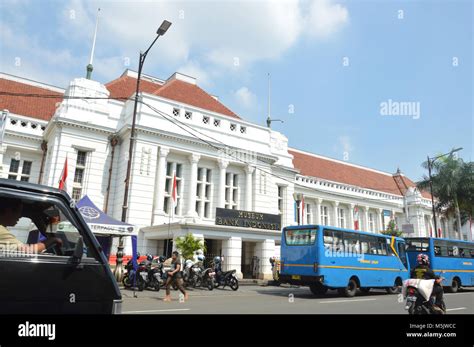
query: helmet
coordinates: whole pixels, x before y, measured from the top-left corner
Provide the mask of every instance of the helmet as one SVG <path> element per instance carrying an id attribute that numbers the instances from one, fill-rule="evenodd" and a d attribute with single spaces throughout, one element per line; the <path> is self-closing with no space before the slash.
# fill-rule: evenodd
<path id="1" fill-rule="evenodd" d="M 429 259 L 428 255 L 421 253 L 417 255 L 417 263 L 420 265 L 429 265 Z"/>
<path id="2" fill-rule="evenodd" d="M 163 256 L 159 256 L 159 262 L 161 263 L 165 262 L 166 258 Z"/>
<path id="3" fill-rule="evenodd" d="M 188 268 L 190 268 L 193 264 L 194 266 L 194 262 L 191 260 L 189 259 L 185 261 L 185 267 Z"/>
<path id="4" fill-rule="evenodd" d="M 221 262 L 221 258 L 218 256 L 217 256 L 213 258 L 214 262 L 215 263 L 217 264 Z"/>
<path id="5" fill-rule="evenodd" d="M 197 260 L 202 262 L 202 260 L 203 262 L 205 258 L 204 255 L 199 254 L 197 257 Z"/>
<path id="6" fill-rule="evenodd" d="M 146 258 L 148 261 L 152 261 L 153 260 L 153 256 L 151 254 L 147 254 L 146 257 Z"/>

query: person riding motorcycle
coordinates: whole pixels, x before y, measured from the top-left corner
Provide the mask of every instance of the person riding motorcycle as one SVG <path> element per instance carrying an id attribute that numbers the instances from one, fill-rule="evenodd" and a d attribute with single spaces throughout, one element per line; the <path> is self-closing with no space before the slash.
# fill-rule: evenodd
<path id="1" fill-rule="evenodd" d="M 417 265 L 412 269 L 410 274 L 410 278 L 417 279 L 422 279 L 427 280 L 434 279 L 435 281 L 432 294 L 435 296 L 435 305 L 441 308 L 444 306 L 444 302 L 443 295 L 444 291 L 441 285 L 442 279 L 441 277 L 436 275 L 429 267 L 429 259 L 428 255 L 420 253 L 417 257 Z"/>

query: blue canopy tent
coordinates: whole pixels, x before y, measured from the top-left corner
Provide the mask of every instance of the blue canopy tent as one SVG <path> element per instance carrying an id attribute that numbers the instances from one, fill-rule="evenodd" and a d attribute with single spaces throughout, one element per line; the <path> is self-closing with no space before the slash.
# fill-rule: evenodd
<path id="1" fill-rule="evenodd" d="M 117 236 L 131 236 L 132 244 L 132 261 L 135 269 L 137 266 L 136 262 L 137 254 L 137 233 L 134 226 L 130 224 L 122 222 L 111 217 L 106 214 L 93 203 L 86 194 L 77 204 L 77 208 L 103 248 L 105 254 L 108 258 L 110 254 L 112 237 Z"/>

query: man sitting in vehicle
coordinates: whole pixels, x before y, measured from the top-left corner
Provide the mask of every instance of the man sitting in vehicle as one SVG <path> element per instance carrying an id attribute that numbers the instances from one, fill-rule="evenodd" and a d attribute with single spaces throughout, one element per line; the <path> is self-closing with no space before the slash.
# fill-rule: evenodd
<path id="1" fill-rule="evenodd" d="M 24 244 L 13 235 L 6 227 L 15 226 L 22 216 L 23 205 L 20 199 L 5 198 L 0 198 L 0 251 L 11 251 L 29 253 L 40 253 L 55 244 L 61 245 L 62 243 L 61 239 L 53 237 L 47 239 L 41 242 L 33 244 Z"/>
<path id="2" fill-rule="evenodd" d="M 423 279 L 425 280 L 434 279 L 435 281 L 433 288 L 433 295 L 435 295 L 436 301 L 436 305 L 441 306 L 439 305 L 444 305 L 443 296 L 443 289 L 441 285 L 442 278 L 438 276 L 430 269 L 429 264 L 429 257 L 425 254 L 420 253 L 417 257 L 417 264 L 411 271 L 410 277 L 416 279 Z"/>

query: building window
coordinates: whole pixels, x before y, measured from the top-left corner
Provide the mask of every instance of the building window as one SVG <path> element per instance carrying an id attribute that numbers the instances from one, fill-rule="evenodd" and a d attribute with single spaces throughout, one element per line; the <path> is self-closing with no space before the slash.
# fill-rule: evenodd
<path id="1" fill-rule="evenodd" d="M 9 172 L 8 177 L 8 179 L 18 180 L 26 182 L 28 182 L 30 177 L 31 171 L 32 163 L 33 162 L 24 160 L 22 163 L 20 160 L 12 159 L 11 159 Z"/>
<path id="2" fill-rule="evenodd" d="M 281 215 L 283 215 L 284 211 L 284 196 L 285 188 L 282 186 L 277 186 L 278 192 L 278 213 Z"/>
<path id="3" fill-rule="evenodd" d="M 313 222 L 312 215 L 311 205 L 309 204 L 305 204 L 306 224 L 311 224 Z"/>
<path id="4" fill-rule="evenodd" d="M 165 186 L 164 209 L 165 213 L 170 214 L 173 203 L 171 195 L 172 195 L 173 185 L 173 178 L 176 173 L 177 195 L 177 203 L 174 212 L 175 215 L 179 215 L 180 207 L 181 203 L 182 181 L 182 164 L 173 162 L 167 162 L 166 175 Z"/>
<path id="5" fill-rule="evenodd" d="M 321 205 L 320 210 L 321 219 L 321 223 L 324 225 L 329 225 L 329 220 L 328 207 L 326 206 Z"/>
<path id="6" fill-rule="evenodd" d="M 86 167 L 87 152 L 83 151 L 78 151 L 77 153 L 76 166 L 74 176 L 73 185 L 72 198 L 77 201 L 81 199 L 83 190 L 85 173 Z"/>
<path id="7" fill-rule="evenodd" d="M 192 112 L 188 111 L 185 111 L 185 118 L 189 120 L 192 119 Z"/>
<path id="8" fill-rule="evenodd" d="M 212 175 L 212 170 L 207 168 L 198 168 L 197 176 L 196 199 L 196 211 L 198 215 L 202 218 L 210 218 L 210 214 L 211 208 L 210 204 L 211 198 L 211 191 L 212 187 L 211 182 Z"/>
<path id="9" fill-rule="evenodd" d="M 220 122 L 222 122 L 218 119 L 214 119 L 214 123 L 213 121 L 214 126 L 219 127 L 220 126 Z"/>
<path id="10" fill-rule="evenodd" d="M 246 132 L 246 127 L 245 126 L 241 126 L 240 128 L 240 132 L 243 134 L 247 133 Z"/>
<path id="11" fill-rule="evenodd" d="M 341 208 L 339 208 L 338 211 L 338 217 L 339 227 L 344 228 L 346 227 L 345 218 L 345 210 Z"/>
<path id="12" fill-rule="evenodd" d="M 374 231 L 375 229 L 375 222 L 374 215 L 373 213 L 369 213 L 368 216 L 368 220 L 369 218 L 368 223 L 369 231 Z"/>
<path id="13" fill-rule="evenodd" d="M 238 184 L 238 175 L 233 173 L 226 173 L 225 192 L 225 208 L 230 209 L 238 209 L 238 197 L 239 193 Z"/>
<path id="14" fill-rule="evenodd" d="M 210 117 L 206 116 L 203 116 L 202 120 L 204 124 L 208 124 L 210 120 Z"/>
<path id="15" fill-rule="evenodd" d="M 180 109 L 178 108 L 173 108 L 173 114 L 176 118 L 177 117 L 180 115 Z"/>
<path id="16" fill-rule="evenodd" d="M 232 131 L 236 131 L 237 127 L 238 126 L 234 123 L 231 123 L 230 126 L 230 130 Z"/>

